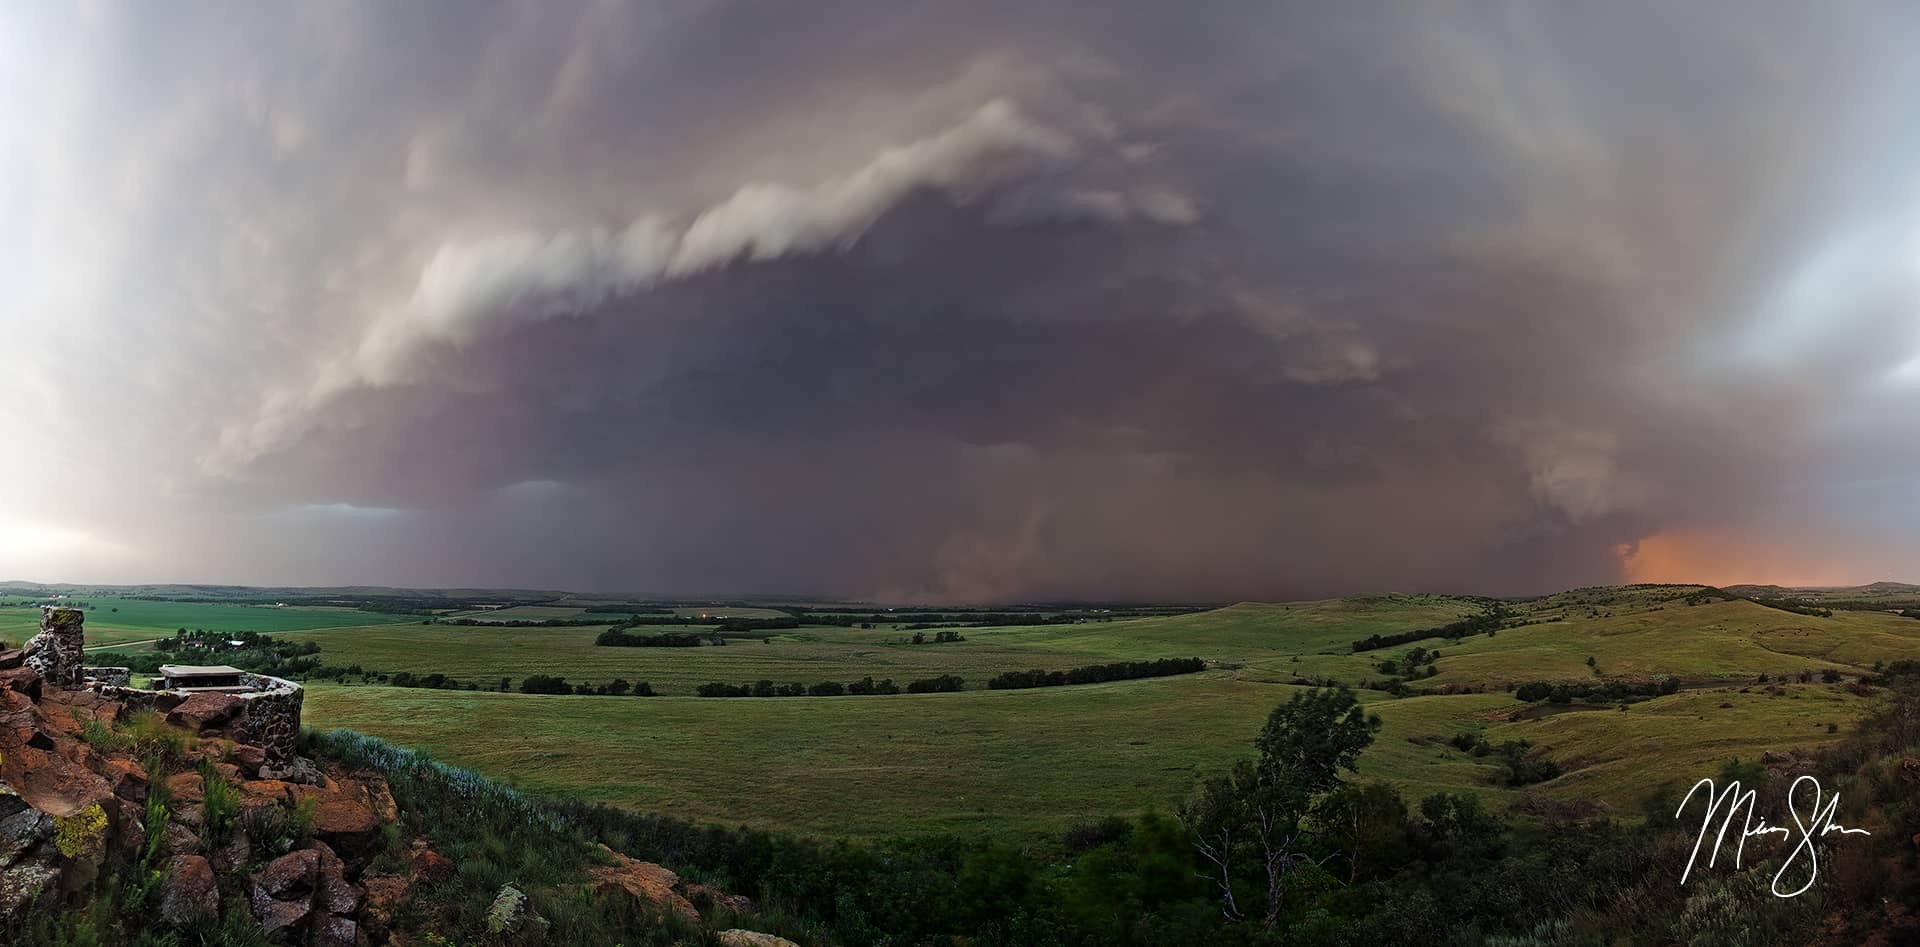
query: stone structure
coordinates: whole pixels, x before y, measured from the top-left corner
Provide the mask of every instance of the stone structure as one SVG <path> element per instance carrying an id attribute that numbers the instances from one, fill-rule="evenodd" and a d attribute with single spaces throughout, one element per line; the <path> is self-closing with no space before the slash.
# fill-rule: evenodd
<path id="1" fill-rule="evenodd" d="M 241 691 L 251 689 L 242 682 L 243 673 L 240 669 L 223 665 L 203 666 L 181 665 L 161 665 L 159 669 L 160 681 L 153 685 L 156 689 L 177 690 L 224 690 Z"/>
<path id="2" fill-rule="evenodd" d="M 84 613 L 77 609 L 48 606 L 43 609 L 40 633 L 24 644 L 25 665 L 39 671 L 44 682 L 57 687 L 72 688 L 80 686 L 84 679 Z"/>
<path id="3" fill-rule="evenodd" d="M 26 664 L 39 672 L 45 683 L 70 690 L 84 686 L 129 707 L 169 713 L 186 701 L 197 690 L 189 686 L 176 691 L 129 688 L 130 672 L 125 668 L 86 668 L 84 662 L 84 613 L 76 609 L 50 607 L 43 609 L 42 632 L 27 642 L 22 652 Z M 220 667 L 232 679 L 232 685 L 205 689 L 236 702 L 216 720 L 201 721 L 226 728 L 226 734 L 239 743 L 260 747 L 274 772 L 303 775 L 312 765 L 297 762 L 296 753 L 303 697 L 302 687 L 292 681 Z M 216 669 L 188 668 L 203 671 Z"/>
<path id="4" fill-rule="evenodd" d="M 242 683 L 251 685 L 255 690 L 236 695 L 243 703 L 234 726 L 245 742 L 263 748 L 270 764 L 287 764 L 296 758 L 296 748 L 300 727 L 303 693 L 300 685 L 283 679 L 249 673 L 242 676 Z"/>
<path id="5" fill-rule="evenodd" d="M 126 667 L 86 667 L 85 672 L 85 677 L 88 682 L 111 686 L 125 687 L 130 685 L 131 677 L 131 670 Z"/>

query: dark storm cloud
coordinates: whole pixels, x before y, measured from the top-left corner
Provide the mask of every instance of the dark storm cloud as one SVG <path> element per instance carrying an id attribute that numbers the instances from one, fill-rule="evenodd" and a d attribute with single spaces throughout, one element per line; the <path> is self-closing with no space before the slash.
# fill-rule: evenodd
<path id="1" fill-rule="evenodd" d="M 5 131 L 19 274 L 0 302 L 40 350 L 1 384 L 24 436 L 65 443 L 75 469 L 0 473 L 0 505 L 25 525 L 0 547 L 0 571 L 48 577 L 545 586 L 682 593 L 781 593 L 927 599 L 1262 597 L 1408 588 L 1517 592 L 1629 578 L 1721 578 L 1741 554 L 1767 575 L 1905 576 L 1919 456 L 1896 435 L 1919 399 L 1920 135 L 1903 103 L 1915 18 L 1899 5 L 1425 5 L 1126 4 L 828 3 L 773 7 L 722 2 L 675 6 L 353 5 L 298 12 L 92 8 L 20 24 L 64 53 L 0 46 L 1 77 L 51 87 L 33 128 Z M 86 356 L 62 375 L 51 353 Z"/>

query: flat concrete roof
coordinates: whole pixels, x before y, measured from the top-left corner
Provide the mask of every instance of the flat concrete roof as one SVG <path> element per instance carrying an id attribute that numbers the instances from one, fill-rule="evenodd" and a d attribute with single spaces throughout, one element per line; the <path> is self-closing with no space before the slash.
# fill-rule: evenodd
<path id="1" fill-rule="evenodd" d="M 233 676 L 246 673 L 239 669 L 228 666 L 198 666 L 176 665 L 163 665 L 158 669 L 161 675 L 168 678 L 214 676 Z"/>

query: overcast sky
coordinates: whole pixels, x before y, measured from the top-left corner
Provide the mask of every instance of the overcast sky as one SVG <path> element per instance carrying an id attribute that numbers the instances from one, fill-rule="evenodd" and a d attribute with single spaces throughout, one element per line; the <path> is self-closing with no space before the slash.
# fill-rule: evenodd
<path id="1" fill-rule="evenodd" d="M 545 587 L 659 594 L 791 594 L 921 601 L 1281 598 L 1389 590 L 1524 593 L 1626 580 L 1841 582 L 1920 578 L 1920 61 L 1920 8 L 1910 3 L 1705 3 L 846 2 L 30 3 L 0 5 L 0 427 L 0 580 Z"/>

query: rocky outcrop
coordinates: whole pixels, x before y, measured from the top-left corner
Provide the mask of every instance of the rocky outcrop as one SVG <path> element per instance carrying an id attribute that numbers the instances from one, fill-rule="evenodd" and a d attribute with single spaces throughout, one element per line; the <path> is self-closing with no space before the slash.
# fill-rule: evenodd
<path id="1" fill-rule="evenodd" d="M 188 734 L 186 756 L 170 773 L 148 773 L 129 751 L 114 749 L 111 722 L 122 718 L 127 708 L 98 691 L 47 687 L 37 669 L 23 666 L 4 670 L 10 686 L 0 687 L 0 927 L 45 898 L 92 885 L 108 862 L 146 858 L 143 802 L 159 786 L 168 800 L 168 823 L 158 836 L 157 856 L 164 871 L 158 920 L 186 930 L 220 913 L 219 877 L 248 863 L 250 848 L 267 839 L 248 839 L 248 831 L 269 831 L 273 818 L 227 820 L 222 845 L 209 845 L 208 781 L 218 781 L 241 813 L 289 812 L 310 798 L 312 841 L 280 857 L 245 879 L 248 905 L 264 930 L 300 943 L 348 947 L 365 941 L 357 925 L 364 894 L 352 881 L 371 859 L 381 825 L 399 818 L 399 811 L 383 777 L 321 771 L 303 759 L 296 768 L 311 775 L 316 785 L 253 778 L 268 768 L 266 749 L 221 738 L 221 723 L 236 721 L 240 702 L 221 694 L 198 694 L 180 703 L 172 716 Z M 107 740 L 93 730 L 83 739 L 84 720 L 108 723 Z"/>
<path id="2" fill-rule="evenodd" d="M 197 854 L 183 854 L 173 858 L 169 865 L 166 885 L 161 902 L 161 918 L 169 924 L 183 927 L 218 917 L 220 900 L 217 882 L 212 866 L 205 857 Z"/>
<path id="3" fill-rule="evenodd" d="M 777 936 L 740 929 L 730 929 L 718 933 L 716 938 L 721 947 L 801 947 L 797 943 Z"/>
<path id="4" fill-rule="evenodd" d="M 539 943 L 544 941 L 549 922 L 534 912 L 525 893 L 510 885 L 504 885 L 490 906 L 486 919 L 486 926 L 489 933 L 508 942 Z"/>
<path id="5" fill-rule="evenodd" d="M 650 907 L 667 910 L 690 920 L 699 920 L 699 912 L 677 889 L 680 880 L 677 874 L 657 864 L 639 861 L 602 846 L 600 851 L 614 861 L 612 865 L 593 868 L 589 873 L 597 893 L 611 897 L 625 896 Z"/>
<path id="6" fill-rule="evenodd" d="M 251 909 L 267 935 L 282 937 L 296 942 L 331 947 L 353 947 L 359 934 L 356 915 L 362 903 L 362 891 L 346 881 L 346 865 L 325 843 L 315 842 L 306 848 L 281 856 L 250 877 L 248 885 Z"/>

